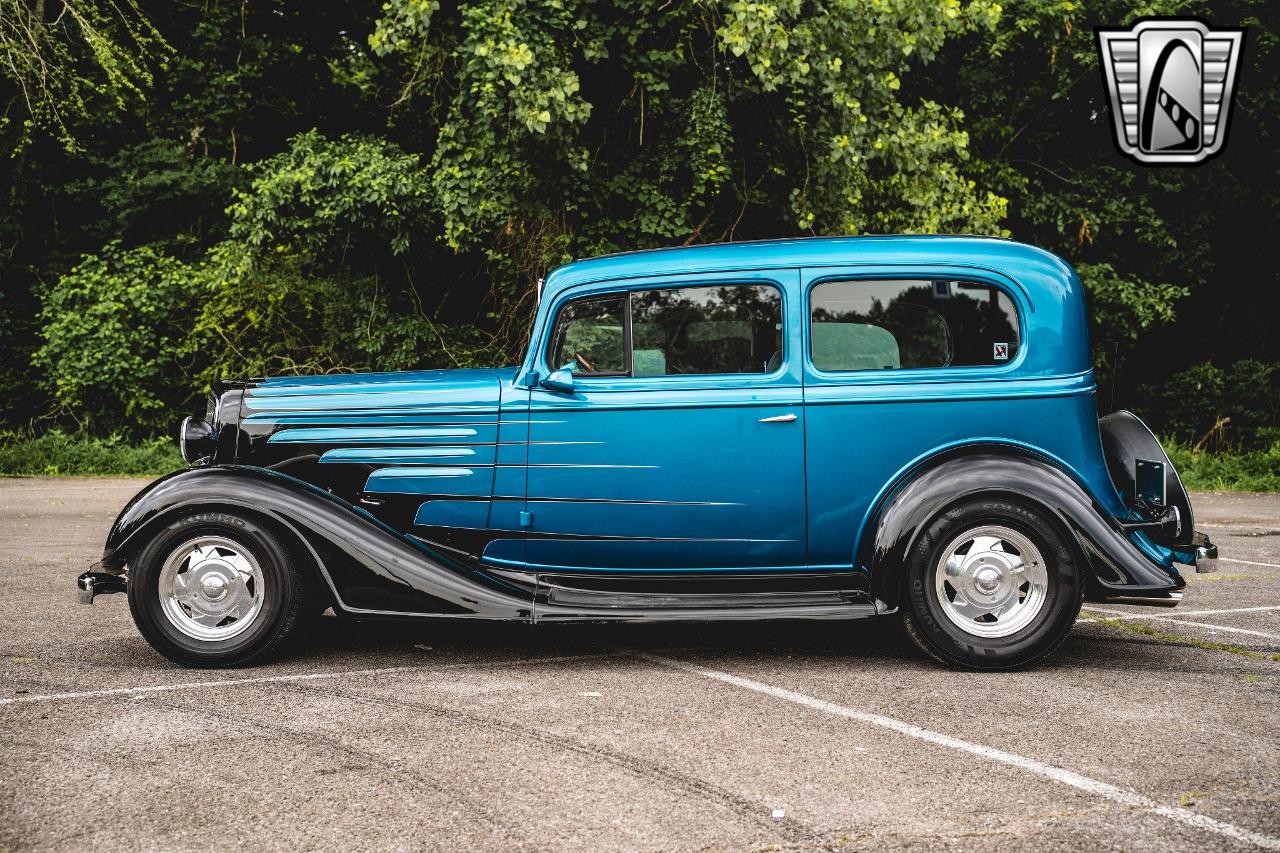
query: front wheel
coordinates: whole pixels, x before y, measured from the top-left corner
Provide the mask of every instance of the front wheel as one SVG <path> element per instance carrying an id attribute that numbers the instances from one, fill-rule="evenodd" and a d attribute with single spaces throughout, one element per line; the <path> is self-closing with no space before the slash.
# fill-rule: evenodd
<path id="1" fill-rule="evenodd" d="M 905 581 L 903 619 L 908 636 L 927 654 L 949 665 L 975 669 L 1007 669 L 1028 665 L 1049 655 L 1065 638 L 1080 611 L 1084 587 L 1076 556 L 1057 526 L 1037 507 L 1015 499 L 975 499 L 944 512 L 929 523 L 911 552 Z"/>
<path id="2" fill-rule="evenodd" d="M 140 631 L 157 651 L 180 665 L 202 667 L 240 666 L 264 657 L 280 648 L 297 626 L 304 607 L 303 580 L 299 568 L 274 532 L 250 516 L 221 512 L 207 512 L 179 518 L 162 528 L 128 565 L 130 610 Z"/>

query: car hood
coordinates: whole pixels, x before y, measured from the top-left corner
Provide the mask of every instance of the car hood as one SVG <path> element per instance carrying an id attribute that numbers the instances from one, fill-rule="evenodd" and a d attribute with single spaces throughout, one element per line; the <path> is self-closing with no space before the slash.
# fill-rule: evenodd
<path id="1" fill-rule="evenodd" d="M 365 444 L 397 444 L 417 426 L 495 422 L 503 386 L 514 378 L 515 368 L 414 371 L 410 372 L 272 377 L 233 384 L 240 399 L 235 419 L 238 423 L 237 461 L 268 465 L 284 455 L 320 451 L 329 447 Z M 268 444 L 283 451 L 287 446 L 293 453 L 263 453 Z"/>
<path id="2" fill-rule="evenodd" d="M 500 369 L 465 369 L 275 377 L 252 380 L 244 384 L 242 418 L 259 418 L 268 413 L 289 417 L 327 418 L 337 415 L 402 414 L 425 408 L 437 413 L 442 409 L 451 410 L 494 409 L 499 403 L 502 383 L 514 377 L 515 368 Z"/>

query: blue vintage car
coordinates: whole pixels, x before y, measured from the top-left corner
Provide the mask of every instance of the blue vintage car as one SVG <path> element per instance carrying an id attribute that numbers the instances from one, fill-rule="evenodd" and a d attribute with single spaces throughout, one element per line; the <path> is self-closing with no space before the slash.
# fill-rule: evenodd
<path id="1" fill-rule="evenodd" d="M 1123 411 L 1098 420 L 1082 287 L 1068 263 L 1040 249 L 1000 239 L 925 236 L 799 239 L 636 252 L 573 262 L 545 280 L 527 354 L 518 368 L 287 377 L 219 384 L 204 416 L 181 425 L 182 453 L 192 467 L 149 485 L 125 507 L 110 532 L 102 561 L 78 579 L 82 599 L 125 590 L 138 628 L 157 650 L 182 665 L 242 665 L 276 650 L 300 624 L 330 608 L 339 616 L 548 621 L 853 619 L 898 613 L 919 648 L 950 665 L 987 669 L 1018 667 L 1044 657 L 1064 640 L 1084 600 L 1173 606 L 1185 584 L 1177 567 L 1216 557 L 1216 549 L 1194 527 L 1192 509 L 1175 470 L 1141 420 Z"/>

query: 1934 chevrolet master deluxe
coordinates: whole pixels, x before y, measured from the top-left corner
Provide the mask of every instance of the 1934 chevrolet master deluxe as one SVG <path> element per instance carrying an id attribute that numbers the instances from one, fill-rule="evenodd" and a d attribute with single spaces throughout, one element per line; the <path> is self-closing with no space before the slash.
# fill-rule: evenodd
<path id="1" fill-rule="evenodd" d="M 271 378 L 218 384 L 204 416 L 181 425 L 182 453 L 192 467 L 152 483 L 129 503 L 111 529 L 102 561 L 79 578 L 81 599 L 126 590 L 136 625 L 157 650 L 182 665 L 241 665 L 277 649 L 299 624 L 331 607 L 338 616 L 558 621 L 603 620 L 852 619 L 898 612 L 919 648 L 948 664 L 995 670 L 1042 659 L 1065 638 L 1084 600 L 1174 606 L 1185 583 L 1176 567 L 1216 556 L 1216 549 L 1193 528 L 1192 507 L 1173 467 L 1141 420 L 1123 411 L 1098 420 L 1081 284 L 1069 265 L 1045 251 L 1005 240 L 956 237 L 860 237 L 769 241 L 638 252 L 572 263 L 547 276 L 525 361 L 513 368 Z"/>

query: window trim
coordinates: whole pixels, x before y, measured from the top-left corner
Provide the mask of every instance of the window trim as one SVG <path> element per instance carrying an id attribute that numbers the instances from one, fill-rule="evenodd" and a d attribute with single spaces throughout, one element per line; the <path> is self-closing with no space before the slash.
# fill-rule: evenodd
<path id="1" fill-rule="evenodd" d="M 551 372 L 561 369 L 551 358 L 551 350 L 556 342 L 559 323 L 565 311 L 578 304 L 619 300 L 623 302 L 622 320 L 623 330 L 624 366 L 622 371 L 603 371 L 588 373 L 574 373 L 575 378 L 617 378 L 632 377 L 631 306 L 630 291 L 604 293 L 590 294 L 574 299 L 569 299 L 558 307 L 551 329 L 551 333 L 547 341 L 543 356 L 544 360 Z"/>
<path id="2" fill-rule="evenodd" d="M 1003 374 L 1019 368 L 1026 357 L 1027 331 L 1026 312 L 1019 293 L 1006 283 L 982 274 L 986 271 L 967 269 L 954 271 L 896 270 L 889 272 L 835 272 L 817 276 L 802 285 L 803 304 L 801 314 L 804 368 L 818 378 L 888 383 L 907 381 L 947 382 L 954 372 L 984 371 Z M 921 280 L 930 282 L 938 280 L 960 281 L 994 288 L 1010 300 L 1017 321 L 1018 347 L 1016 355 L 1006 363 L 962 365 L 949 364 L 941 366 L 887 369 L 863 368 L 848 370 L 830 370 L 819 367 L 813 359 L 812 311 L 813 293 L 819 286 L 841 282 L 888 282 Z"/>
<path id="3" fill-rule="evenodd" d="M 753 380 L 774 378 L 786 374 L 789 356 L 786 289 L 781 282 L 771 279 L 735 279 L 699 282 L 686 280 L 668 284 L 635 284 L 620 290 L 591 293 L 576 297 L 570 296 L 557 305 L 549 325 L 550 333 L 542 353 L 542 360 L 551 372 L 559 369 L 550 358 L 560 318 L 566 309 L 577 303 L 621 297 L 625 299 L 623 324 L 626 372 L 575 373 L 574 377 L 585 381 L 622 379 L 643 382 L 670 380 L 692 381 L 704 378 L 747 378 Z M 771 372 L 735 372 L 666 374 L 634 376 L 633 354 L 634 350 L 632 295 L 639 292 L 701 288 L 746 286 L 769 288 L 777 294 L 781 329 L 782 357 L 777 368 Z"/>

